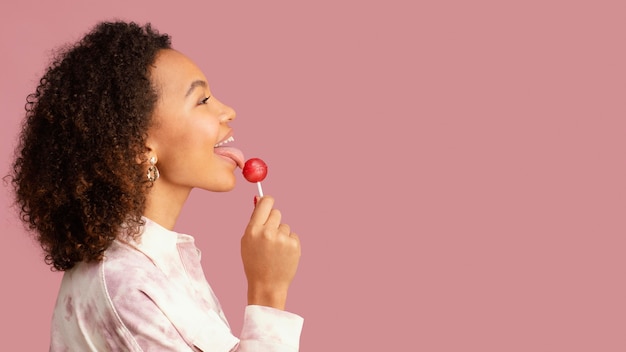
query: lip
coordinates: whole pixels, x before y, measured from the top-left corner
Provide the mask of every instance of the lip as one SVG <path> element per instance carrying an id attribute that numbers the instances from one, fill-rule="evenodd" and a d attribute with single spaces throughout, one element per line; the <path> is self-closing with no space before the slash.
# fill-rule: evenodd
<path id="1" fill-rule="evenodd" d="M 219 147 L 220 144 L 223 143 L 233 136 L 233 131 L 231 130 L 229 130 L 224 137 L 217 142 L 214 146 L 215 147 Z"/>
<path id="2" fill-rule="evenodd" d="M 214 145 L 214 154 L 215 154 L 229 161 L 238 167 L 243 168 L 244 164 L 244 156 L 241 150 L 231 145 L 232 142 L 234 142 L 233 133 L 232 129 L 228 129 L 227 133 Z"/>

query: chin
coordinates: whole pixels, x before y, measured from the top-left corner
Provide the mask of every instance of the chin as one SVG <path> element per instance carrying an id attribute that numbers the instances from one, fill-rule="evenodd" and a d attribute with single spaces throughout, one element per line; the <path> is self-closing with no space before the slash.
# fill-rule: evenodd
<path id="1" fill-rule="evenodd" d="M 233 185 L 229 187 L 225 187 L 225 188 L 218 191 L 219 192 L 227 192 L 232 191 L 235 187 L 235 185 Z"/>
<path id="2" fill-rule="evenodd" d="M 217 185 L 214 184 L 206 187 L 201 187 L 204 189 L 209 191 L 218 192 L 227 192 L 231 191 L 235 188 L 236 184 L 235 180 L 231 181 L 233 182 L 224 183 Z"/>

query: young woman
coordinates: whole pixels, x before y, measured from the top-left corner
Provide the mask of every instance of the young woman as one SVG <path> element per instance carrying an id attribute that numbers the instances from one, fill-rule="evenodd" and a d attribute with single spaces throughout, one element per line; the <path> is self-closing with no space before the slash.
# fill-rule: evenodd
<path id="1" fill-rule="evenodd" d="M 282 220 L 271 196 L 258 199 L 241 241 L 241 253 L 248 284 L 248 304 L 240 337 L 233 336 L 218 302 L 204 276 L 193 237 L 171 231 L 192 188 L 219 192 L 232 190 L 235 185 L 235 169 L 243 164 L 242 152 L 228 145 L 233 141 L 233 132 L 228 123 L 235 118 L 235 112 L 212 95 L 207 78 L 191 60 L 171 47 L 169 36 L 146 26 L 122 22 L 105 22 L 98 25 L 79 42 L 61 52 L 47 70 L 35 92 L 28 97 L 26 116 L 13 168 L 12 179 L 22 218 L 35 233 L 46 255 L 46 262 L 64 273 L 52 321 L 51 351 L 297 351 L 303 319 L 284 310 L 288 289 L 296 271 L 300 255 L 299 239 Z"/>

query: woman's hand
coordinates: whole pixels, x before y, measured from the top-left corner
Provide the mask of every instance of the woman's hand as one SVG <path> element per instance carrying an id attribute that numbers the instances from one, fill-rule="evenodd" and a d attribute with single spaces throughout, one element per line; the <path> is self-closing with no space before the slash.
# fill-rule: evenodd
<path id="1" fill-rule="evenodd" d="M 287 224 L 281 223 L 281 214 L 279 210 L 273 208 L 274 200 L 271 196 L 265 196 L 259 199 L 253 212 L 249 223 L 241 240 L 241 253 L 248 284 L 248 304 L 268 306 L 284 310 L 289 286 L 295 275 L 301 252 L 300 242 L 298 236 L 292 232 Z"/>

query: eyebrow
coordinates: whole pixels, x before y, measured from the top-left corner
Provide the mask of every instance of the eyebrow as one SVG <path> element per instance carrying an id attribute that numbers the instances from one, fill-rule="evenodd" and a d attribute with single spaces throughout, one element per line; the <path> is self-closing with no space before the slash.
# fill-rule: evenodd
<path id="1" fill-rule="evenodd" d="M 197 80 L 192 82 L 188 90 L 185 95 L 185 97 L 188 97 L 197 87 L 201 87 L 205 88 L 208 86 L 207 82 L 206 82 L 202 80 Z"/>

